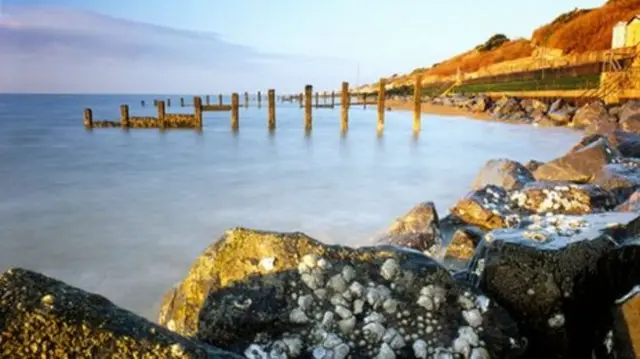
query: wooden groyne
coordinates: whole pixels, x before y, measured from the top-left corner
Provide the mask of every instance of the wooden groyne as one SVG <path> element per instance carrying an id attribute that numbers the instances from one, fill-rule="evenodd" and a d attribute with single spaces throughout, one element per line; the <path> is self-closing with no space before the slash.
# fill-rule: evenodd
<path id="1" fill-rule="evenodd" d="M 262 93 L 258 91 L 251 97 L 248 91 L 243 93 L 243 104 L 238 93 L 232 93 L 230 104 L 223 104 L 223 94 L 218 94 L 218 104 L 212 104 L 210 95 L 204 95 L 204 105 L 201 96 L 194 96 L 191 104 L 186 103 L 184 96 L 179 98 L 180 107 L 192 107 L 194 112 L 188 114 L 167 112 L 171 99 L 153 101 L 157 111 L 157 116 L 131 116 L 130 106 L 126 104 L 120 105 L 120 120 L 94 120 L 92 108 L 85 108 L 83 118 L 84 126 L 89 129 L 96 128 L 152 128 L 167 129 L 180 128 L 201 129 L 203 125 L 203 113 L 210 112 L 230 112 L 230 127 L 236 132 L 240 127 L 240 108 L 248 108 L 250 104 L 250 97 L 253 98 L 258 108 L 262 108 Z M 303 110 L 304 128 L 307 132 L 313 128 L 313 109 L 333 109 L 339 105 L 341 109 L 339 124 L 343 133 L 349 129 L 349 111 L 354 105 L 371 106 L 377 106 L 377 128 L 379 132 L 384 129 L 385 101 L 388 96 L 385 88 L 386 82 L 382 78 L 377 93 L 364 96 L 350 92 L 348 82 L 343 82 L 339 94 L 339 101 L 336 101 L 336 91 L 313 92 L 313 85 L 306 85 L 303 92 L 298 94 L 276 96 L 275 90 L 270 88 L 267 92 L 267 101 L 266 122 L 268 130 L 274 130 L 276 126 L 276 104 L 278 99 L 282 102 L 298 102 Z M 416 107 L 417 113 L 414 117 L 414 128 L 419 130 L 420 106 Z M 418 105 L 423 100 L 419 90 L 414 100 Z M 416 89 L 420 86 L 419 79 L 416 79 Z M 141 101 L 143 108 L 145 102 Z"/>

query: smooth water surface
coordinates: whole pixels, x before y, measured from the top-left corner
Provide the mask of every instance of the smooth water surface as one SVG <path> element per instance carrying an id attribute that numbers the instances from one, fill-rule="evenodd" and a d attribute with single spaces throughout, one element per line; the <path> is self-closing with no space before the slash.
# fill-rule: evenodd
<path id="1" fill-rule="evenodd" d="M 240 226 L 283 231 L 302 231 L 325 242 L 353 245 L 367 244 L 395 219 L 420 201 L 434 200 L 442 217 L 453 202 L 467 192 L 480 166 L 491 158 L 505 157 L 525 162 L 530 159 L 548 160 L 564 153 L 579 139 L 579 133 L 564 129 L 545 129 L 470 120 L 464 118 L 423 115 L 422 130 L 418 137 L 412 136 L 412 113 L 397 111 L 387 113 L 384 137 L 376 136 L 376 109 L 351 108 L 350 129 L 346 137 L 340 137 L 339 108 L 315 110 L 312 134 L 304 136 L 302 110 L 295 104 L 279 104 L 277 110 L 277 131 L 270 136 L 266 128 L 266 107 L 259 109 L 254 104 L 240 112 L 240 132 L 234 136 L 229 127 L 230 113 L 205 113 L 203 133 L 187 130 L 176 131 L 101 129 L 86 132 L 82 125 L 82 108 L 92 107 L 95 119 L 118 119 L 120 103 L 130 103 L 132 115 L 154 115 L 153 96 L 0 95 L 0 268 L 19 266 L 45 273 L 82 288 L 105 295 L 115 303 L 153 319 L 164 291 L 183 278 L 200 252 L 219 237 L 225 229 Z M 176 95 L 168 112 L 190 112 L 188 108 L 181 109 Z M 145 100 L 148 106 L 142 109 L 140 101 Z"/>

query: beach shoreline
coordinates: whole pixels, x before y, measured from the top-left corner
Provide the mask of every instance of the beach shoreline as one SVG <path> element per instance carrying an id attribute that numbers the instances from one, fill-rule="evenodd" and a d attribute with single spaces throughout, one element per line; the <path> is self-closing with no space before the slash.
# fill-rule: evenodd
<path id="1" fill-rule="evenodd" d="M 440 105 L 422 102 L 421 109 L 422 113 L 444 116 L 461 116 L 473 119 L 487 121 L 498 121 L 492 118 L 490 114 L 486 112 L 475 112 L 461 108 L 450 106 Z M 413 104 L 411 101 L 395 100 L 388 100 L 384 102 L 387 110 L 398 111 L 413 111 Z"/>

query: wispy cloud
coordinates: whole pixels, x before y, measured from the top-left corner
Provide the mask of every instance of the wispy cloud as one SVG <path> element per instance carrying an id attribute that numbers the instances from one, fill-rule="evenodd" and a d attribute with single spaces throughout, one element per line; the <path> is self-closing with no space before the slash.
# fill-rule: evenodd
<path id="1" fill-rule="evenodd" d="M 0 91 L 85 92 L 147 92 L 195 92 L 215 89 L 222 91 L 235 86 L 251 86 L 258 88 L 277 85 L 276 80 L 292 81 L 306 75 L 340 71 L 347 67 L 342 60 L 327 58 L 323 59 L 298 55 L 261 53 L 249 47 L 225 41 L 215 33 L 196 32 L 131 21 L 71 8 L 46 6 L 6 6 L 0 21 L 0 82 Z"/>

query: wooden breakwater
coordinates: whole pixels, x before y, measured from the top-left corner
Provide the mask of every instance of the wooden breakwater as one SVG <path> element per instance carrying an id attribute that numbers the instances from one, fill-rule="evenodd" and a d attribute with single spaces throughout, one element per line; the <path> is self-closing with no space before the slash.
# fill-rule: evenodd
<path id="1" fill-rule="evenodd" d="M 168 113 L 167 109 L 171 103 L 171 99 L 161 100 L 152 100 L 157 112 L 157 116 L 132 116 L 130 112 L 130 106 L 126 104 L 120 105 L 120 120 L 95 120 L 92 109 L 88 108 L 84 110 L 84 126 L 89 129 L 98 128 L 120 128 L 127 129 L 134 128 L 185 129 L 203 129 L 203 112 L 230 112 L 230 125 L 233 130 L 238 130 L 240 126 L 240 108 L 249 108 L 249 92 L 244 92 L 242 105 L 239 93 L 232 93 L 230 104 L 223 104 L 223 94 L 218 94 L 218 104 L 212 104 L 210 96 L 206 94 L 204 104 L 201 96 L 194 96 L 190 105 L 186 103 L 184 97 L 179 97 L 179 107 L 193 107 L 193 113 Z M 271 130 L 276 129 L 276 107 L 277 99 L 281 102 L 300 102 L 300 107 L 304 109 L 304 130 L 311 131 L 313 124 L 313 109 L 332 109 L 341 106 L 340 127 L 343 132 L 347 131 L 349 126 L 349 111 L 351 107 L 362 105 L 364 109 L 369 105 L 377 106 L 377 128 L 380 132 L 384 127 L 385 101 L 387 96 L 385 88 L 386 81 L 381 78 L 378 93 L 362 95 L 350 92 L 348 82 L 343 82 L 339 94 L 339 102 L 336 91 L 313 92 L 313 85 L 306 85 L 303 93 L 297 94 L 276 96 L 275 90 L 270 88 L 267 92 L 267 127 Z M 414 109 L 414 129 L 420 129 L 420 105 Z M 261 109 L 262 93 L 258 91 L 253 99 Z M 422 97 L 416 91 L 416 103 L 421 103 Z M 416 78 L 416 86 L 419 86 L 419 78 Z M 145 101 L 141 101 L 141 105 L 145 107 Z"/>

